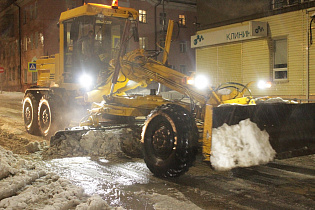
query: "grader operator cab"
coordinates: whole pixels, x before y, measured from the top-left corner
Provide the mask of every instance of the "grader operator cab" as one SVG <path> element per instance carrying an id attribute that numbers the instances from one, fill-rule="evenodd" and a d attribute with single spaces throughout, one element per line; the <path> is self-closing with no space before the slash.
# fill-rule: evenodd
<path id="1" fill-rule="evenodd" d="M 88 4 L 81 7 L 62 13 L 60 20 L 60 53 L 53 58 L 38 60 L 39 87 L 33 88 L 26 91 L 23 108 L 26 129 L 31 133 L 40 130 L 43 135 L 48 135 L 54 124 L 60 125 L 64 114 L 75 108 L 72 102 L 78 99 L 82 99 L 83 92 L 85 102 L 102 102 L 93 104 L 88 116 L 82 120 L 79 127 L 58 131 L 51 137 L 50 146 L 56 146 L 67 139 L 68 134 L 75 133 L 81 134 L 90 130 L 101 130 L 112 125 L 119 125 L 124 119 L 124 124 L 131 119 L 143 116 L 147 117 L 143 125 L 141 141 L 143 146 L 144 159 L 149 169 L 156 175 L 162 177 L 173 177 L 182 175 L 191 167 L 197 155 L 198 147 L 202 147 L 203 160 L 209 161 L 211 153 L 212 129 L 220 126 L 224 123 L 232 125 L 248 118 L 257 124 L 260 129 L 264 129 L 269 133 L 271 146 L 280 154 L 294 151 L 308 153 L 315 151 L 314 104 L 274 104 L 264 103 L 266 99 L 256 99 L 251 96 L 248 86 L 232 82 L 223 84 L 216 88 L 209 87 L 204 90 L 199 90 L 193 85 L 189 84 L 187 76 L 170 68 L 165 65 L 165 57 L 169 52 L 171 37 L 171 30 L 166 35 L 164 54 L 162 62 L 157 61 L 152 54 L 128 42 L 137 40 L 136 20 L 138 13 L 133 9 L 95 4 Z M 169 88 L 187 96 L 191 101 L 169 101 L 152 91 L 150 95 L 127 95 L 123 93 L 138 87 L 145 87 L 153 81 L 164 85 Z M 93 80 L 94 88 L 89 91 L 84 91 L 75 83 L 81 73 L 95 75 Z M 94 44 L 84 44 L 85 36 L 89 32 L 95 35 Z M 98 55 L 91 60 L 85 53 L 89 52 L 86 47 L 94 46 L 93 54 Z M 231 89 L 227 94 L 221 94 L 222 90 Z M 88 77 L 84 75 L 84 84 L 88 84 Z M 81 137 L 76 135 L 79 142 Z M 99 79 L 94 79 L 97 74 Z M 169 24 L 171 29 L 172 20 Z"/>
<path id="2" fill-rule="evenodd" d="M 133 44 L 132 41 L 137 41 L 137 22 L 138 12 L 134 9 L 97 4 L 87 4 L 82 6 L 62 13 L 59 20 L 60 38 L 60 49 L 59 53 L 49 57 L 42 57 L 36 61 L 36 65 L 38 78 L 36 86 L 26 90 L 23 102 L 23 114 L 26 130 L 30 133 L 35 135 L 48 136 L 53 134 L 56 130 L 63 129 L 73 117 L 73 112 L 78 112 L 86 104 L 83 100 L 83 96 L 94 87 L 102 86 L 102 95 L 107 95 L 110 91 L 110 85 L 105 85 L 113 69 L 110 65 L 110 61 L 117 58 L 127 50 L 135 50 L 139 43 Z M 124 49 L 120 49 L 121 43 L 121 37 L 126 25 L 134 30 L 134 39 L 130 40 Z M 125 86 L 128 81 L 123 78 L 115 88 Z M 93 98 L 93 102 L 101 102 L 102 97 Z"/>

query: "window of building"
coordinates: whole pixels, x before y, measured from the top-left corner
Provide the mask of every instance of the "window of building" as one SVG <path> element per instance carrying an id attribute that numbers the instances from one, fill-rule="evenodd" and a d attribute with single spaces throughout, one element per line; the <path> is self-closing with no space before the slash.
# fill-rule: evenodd
<path id="1" fill-rule="evenodd" d="M 160 13 L 160 24 L 162 25 L 166 25 L 166 13 Z"/>
<path id="2" fill-rule="evenodd" d="M 287 40 L 286 38 L 284 39 L 280 39 L 274 40 L 273 45 L 274 60 L 273 71 L 273 80 L 276 81 L 287 80 L 288 78 L 287 59 Z"/>
<path id="3" fill-rule="evenodd" d="M 187 42 L 185 41 L 181 41 L 180 44 L 180 52 L 182 53 L 186 53 L 187 49 Z"/>
<path id="4" fill-rule="evenodd" d="M 165 46 L 165 39 L 163 38 L 159 40 L 159 46 L 162 48 L 166 47 Z"/>
<path id="5" fill-rule="evenodd" d="M 25 36 L 23 41 L 24 43 L 24 48 L 23 46 L 24 51 L 27 51 L 28 45 L 28 38 L 26 37 Z"/>
<path id="6" fill-rule="evenodd" d="M 305 0 L 275 0 L 271 0 L 271 4 L 273 9 L 278 9 L 283 8 L 288 6 L 297 4 L 305 2 Z M 306 0 L 307 1 L 309 0 Z"/>
<path id="7" fill-rule="evenodd" d="M 32 72 L 32 83 L 37 83 L 37 72 Z"/>
<path id="8" fill-rule="evenodd" d="M 27 83 L 27 74 L 28 70 L 26 69 L 24 69 L 24 83 Z"/>
<path id="9" fill-rule="evenodd" d="M 17 68 L 18 68 L 17 71 L 18 69 L 17 74 L 17 80 L 19 80 L 20 82 L 21 78 L 21 69 L 19 64 Z"/>
<path id="10" fill-rule="evenodd" d="M 68 9 L 72 9 L 76 7 L 76 0 L 66 0 L 66 5 Z"/>
<path id="11" fill-rule="evenodd" d="M 23 24 L 26 24 L 27 20 L 27 8 L 25 8 L 23 14 Z"/>
<path id="12" fill-rule="evenodd" d="M 182 27 L 186 26 L 186 19 L 185 15 L 179 15 L 179 25 Z"/>
<path id="13" fill-rule="evenodd" d="M 32 51 L 33 47 L 34 39 L 34 35 L 32 34 L 31 33 L 30 40 L 30 48 Z"/>
<path id="14" fill-rule="evenodd" d="M 38 47 L 38 41 L 39 39 L 38 32 L 35 32 L 34 39 L 35 49 L 39 48 Z"/>
<path id="15" fill-rule="evenodd" d="M 13 77 L 11 76 L 13 76 L 12 71 L 13 73 L 13 68 L 9 68 L 9 81 L 12 81 Z"/>
<path id="16" fill-rule="evenodd" d="M 179 71 L 184 74 L 188 74 L 187 73 L 186 65 L 180 65 L 180 67 Z"/>
<path id="17" fill-rule="evenodd" d="M 41 37 L 39 37 L 41 45 L 43 46 L 44 44 L 44 36 L 41 32 L 39 35 Z"/>
<path id="18" fill-rule="evenodd" d="M 16 80 L 15 75 L 16 77 L 15 72 L 15 67 L 13 67 L 12 70 L 11 74 L 12 72 L 12 81 L 15 81 Z"/>
<path id="19" fill-rule="evenodd" d="M 139 37 L 139 45 L 140 49 L 147 49 L 147 37 Z"/>
<path id="20" fill-rule="evenodd" d="M 143 23 L 147 23 L 147 14 L 146 10 L 139 10 L 139 22 Z"/>
<path id="21" fill-rule="evenodd" d="M 31 5 L 30 8 L 30 20 L 34 19 L 33 18 L 34 10 L 33 9 L 33 5 Z"/>
<path id="22" fill-rule="evenodd" d="M 38 10 L 37 5 L 37 1 L 35 1 L 34 8 L 33 18 L 36 19 L 37 17 L 37 8 Z"/>
<path id="23" fill-rule="evenodd" d="M 168 67 L 174 70 L 176 70 L 176 66 L 174 65 L 169 65 Z"/>
<path id="24" fill-rule="evenodd" d="M 12 51 L 11 49 L 12 56 L 15 56 L 16 54 L 16 46 L 15 42 L 12 42 Z"/>
<path id="25" fill-rule="evenodd" d="M 9 43 L 7 49 L 8 49 L 7 52 L 9 57 L 11 54 L 11 45 Z"/>

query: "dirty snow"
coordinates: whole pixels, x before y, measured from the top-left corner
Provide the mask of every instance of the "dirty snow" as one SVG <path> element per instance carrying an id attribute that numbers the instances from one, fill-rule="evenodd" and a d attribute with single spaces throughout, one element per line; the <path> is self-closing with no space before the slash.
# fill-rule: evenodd
<path id="1" fill-rule="evenodd" d="M 23 134 L 23 131 L 17 128 L 15 128 L 6 123 L 1 126 L 0 127 L 1 130 L 4 131 L 8 132 L 8 131 L 13 134 L 15 135 L 19 135 Z"/>
<path id="2" fill-rule="evenodd" d="M 16 155 L 0 146 L 0 209 L 47 209 L 45 210 L 54 209 L 76 209 L 80 210 L 93 209 L 112 209 L 100 196 L 96 195 L 90 197 L 85 194 L 83 188 L 74 185 L 68 180 L 61 178 L 56 174 L 44 170 L 32 161 L 25 160 L 18 155 Z"/>
<path id="3" fill-rule="evenodd" d="M 273 160 L 276 154 L 269 142 L 269 134 L 265 131 L 261 131 L 256 124 L 252 122 L 248 119 L 242 121 L 236 125 L 229 126 L 226 124 L 216 129 L 213 129 L 212 138 L 212 142 L 211 155 L 210 160 L 213 167 L 217 170 L 228 170 L 237 167 L 247 167 L 267 163 Z"/>
<path id="4" fill-rule="evenodd" d="M 158 210 L 162 210 L 169 209 L 169 210 L 173 209 L 190 210 L 194 209 L 195 210 L 200 210 L 202 209 L 192 202 L 188 200 L 184 194 L 180 192 L 176 192 L 172 195 L 177 197 L 174 197 L 153 192 L 154 193 L 149 193 L 142 191 L 140 191 L 135 194 L 137 194 L 150 199 L 150 200 L 154 202 L 154 206 L 153 204 L 154 209 Z M 168 191 L 173 191 L 176 189 L 168 189 Z"/>
<path id="5" fill-rule="evenodd" d="M 71 134 L 66 133 L 59 138 L 60 142 L 56 143 L 43 153 L 45 159 L 67 157 L 90 156 L 100 156 L 108 158 L 112 156 L 117 157 L 126 157 L 124 156 L 140 157 L 142 156 L 141 145 L 140 141 L 141 127 L 135 126 L 131 128 L 125 128 L 105 130 L 93 130 Z"/>

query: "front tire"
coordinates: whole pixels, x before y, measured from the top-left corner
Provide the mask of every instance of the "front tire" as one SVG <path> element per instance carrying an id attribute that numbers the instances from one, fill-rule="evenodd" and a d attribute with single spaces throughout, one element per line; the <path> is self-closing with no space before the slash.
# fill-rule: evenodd
<path id="1" fill-rule="evenodd" d="M 33 135 L 39 135 L 38 120 L 38 101 L 33 94 L 29 93 L 27 93 L 24 98 L 23 103 L 23 116 L 25 128 L 27 132 Z"/>
<path id="2" fill-rule="evenodd" d="M 143 129 L 142 138 L 144 149 L 144 160 L 147 166 L 153 174 L 159 177 L 177 177 L 188 171 L 189 167 L 191 167 L 196 158 L 198 141 L 198 131 L 193 117 L 189 111 L 178 105 L 172 104 L 168 104 L 155 108 L 148 117 Z"/>

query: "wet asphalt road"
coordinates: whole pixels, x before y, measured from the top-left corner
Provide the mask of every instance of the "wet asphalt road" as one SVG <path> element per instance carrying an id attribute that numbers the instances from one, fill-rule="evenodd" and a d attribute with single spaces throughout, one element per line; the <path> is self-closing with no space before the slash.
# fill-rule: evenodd
<path id="1" fill-rule="evenodd" d="M 46 162 L 47 167 L 57 172 L 62 176 L 71 180 L 76 184 L 81 186 L 90 194 L 99 194 L 112 206 L 121 206 L 127 209 L 315 209 L 315 169 L 307 166 L 300 166 L 284 161 L 275 161 L 266 165 L 246 168 L 242 168 L 234 169 L 230 171 L 220 172 L 212 170 L 210 166 L 200 160 L 183 176 L 173 179 L 162 179 L 154 177 L 141 159 L 110 159 L 112 160 L 100 159 L 93 160 L 84 157 L 56 159 Z M 291 162 L 297 161 L 314 166 L 314 156 L 306 156 L 306 157 L 291 159 Z"/>
<path id="2" fill-rule="evenodd" d="M 222 172 L 212 170 L 209 164 L 203 162 L 198 158 L 195 165 L 183 176 L 173 179 L 161 179 L 153 176 L 142 159 L 128 159 L 124 158 L 106 159 L 92 159 L 88 157 L 78 157 L 58 159 L 43 162 L 39 161 L 46 168 L 53 171 L 70 180 L 77 185 L 82 186 L 87 194 L 99 194 L 112 206 L 121 206 L 127 209 L 315 209 L 315 154 L 286 160 L 277 160 L 266 165 L 244 168 L 240 168 Z M 0 113 L 2 118 L 7 117 L 7 121 L 14 116 L 15 119 L 21 115 L 18 109 L 21 105 L 20 96 L 10 100 L 10 106 L 6 103 L 0 103 L 0 107 L 5 107 L 5 113 Z"/>

